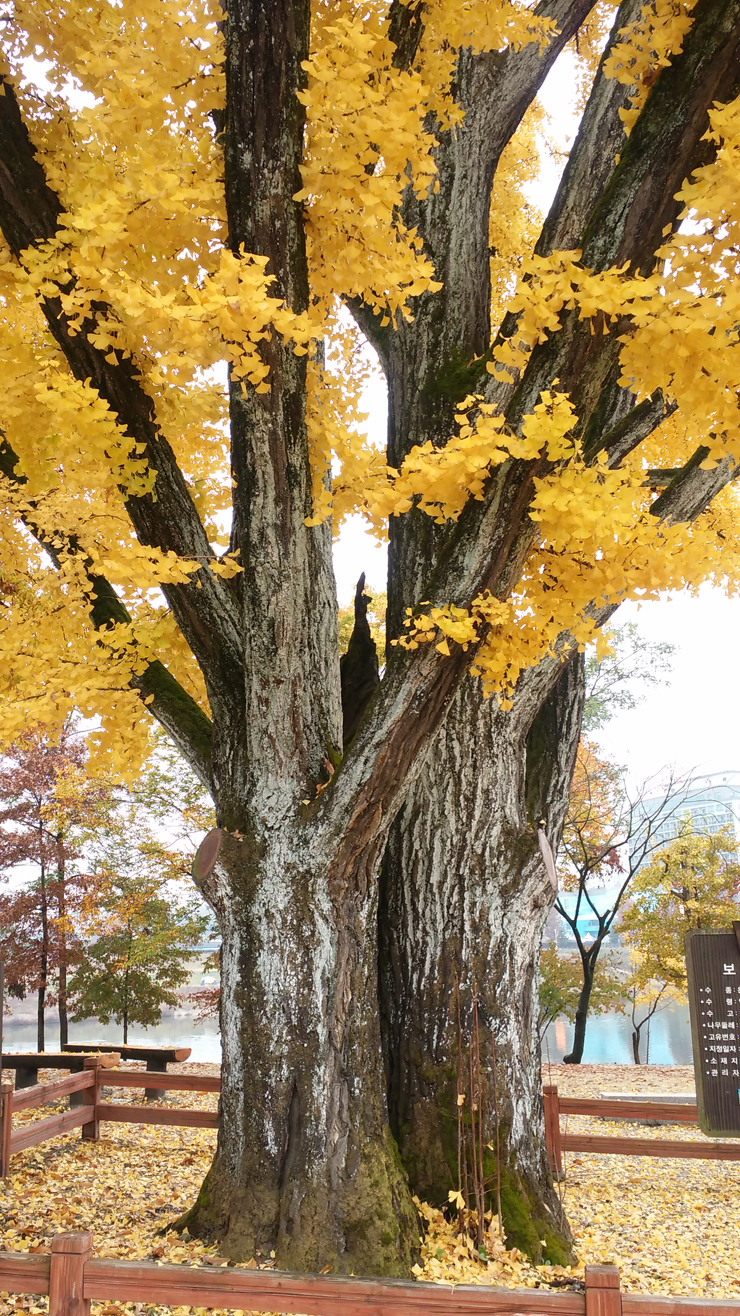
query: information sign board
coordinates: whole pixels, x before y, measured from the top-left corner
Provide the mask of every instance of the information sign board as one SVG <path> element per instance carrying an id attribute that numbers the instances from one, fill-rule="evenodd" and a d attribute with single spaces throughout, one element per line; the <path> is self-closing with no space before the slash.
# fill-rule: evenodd
<path id="1" fill-rule="evenodd" d="M 740 1137 L 740 922 L 729 932 L 692 931 L 686 935 L 685 945 L 699 1125 L 706 1135 L 725 1137 Z"/>

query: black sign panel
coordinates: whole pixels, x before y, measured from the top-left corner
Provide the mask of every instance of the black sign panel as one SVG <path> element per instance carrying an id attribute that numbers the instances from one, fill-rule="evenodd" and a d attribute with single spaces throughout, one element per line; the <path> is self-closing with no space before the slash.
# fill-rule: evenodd
<path id="1" fill-rule="evenodd" d="M 685 946 L 699 1124 L 705 1135 L 740 1138 L 740 939 L 735 932 L 711 932 L 695 931 L 686 935 Z"/>

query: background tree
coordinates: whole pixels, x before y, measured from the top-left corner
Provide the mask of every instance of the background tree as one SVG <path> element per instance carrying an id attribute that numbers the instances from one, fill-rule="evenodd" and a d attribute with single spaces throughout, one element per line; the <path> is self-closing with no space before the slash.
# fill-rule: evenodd
<path id="1" fill-rule="evenodd" d="M 688 930 L 729 928 L 738 916 L 738 896 L 740 892 L 740 868 L 737 842 L 731 827 L 724 827 L 709 835 L 696 835 L 688 817 L 682 822 L 680 834 L 667 846 L 661 849 L 639 873 L 632 884 L 629 903 L 621 917 L 619 930 L 638 957 L 637 984 L 641 989 L 650 981 L 668 984 L 685 995 L 686 985 L 684 939 Z"/>
<path id="2" fill-rule="evenodd" d="M 12 889 L 0 896 L 0 940 L 9 992 L 22 999 L 30 990 L 37 993 L 37 1048 L 45 1050 L 45 1008 L 56 1000 L 58 1006 L 61 1045 L 68 1041 L 67 978 L 69 967 L 79 959 L 81 949 L 73 918 L 86 882 L 79 871 L 85 837 L 108 818 L 114 803 L 110 782 L 86 774 L 84 741 L 71 723 L 66 723 L 57 739 L 30 731 L 6 750 L 0 772 L 0 870 Z"/>
<path id="3" fill-rule="evenodd" d="M 560 954 L 554 942 L 542 948 L 540 960 L 539 1008 L 538 1025 L 540 1040 L 544 1039 L 548 1027 L 559 1017 L 575 1021 L 583 986 L 582 962 L 579 956 Z M 589 1006 L 590 1012 L 595 1015 L 612 1012 L 625 1013 L 625 977 L 614 957 L 607 952 L 601 956 L 595 969 Z"/>
<path id="4" fill-rule="evenodd" d="M 595 970 L 605 942 L 614 929 L 621 907 L 643 863 L 661 846 L 657 828 L 679 810 L 686 794 L 686 782 L 669 779 L 668 784 L 647 783 L 635 798 L 631 800 L 618 770 L 598 758 L 589 742 L 580 743 L 561 849 L 561 892 L 576 895 L 572 906 L 559 895 L 553 908 L 571 930 L 582 966 L 582 985 L 576 1013 L 572 1049 L 564 1058 L 564 1063 L 581 1063 Z M 578 921 L 586 914 L 596 927 L 593 935 L 584 936 Z M 608 901 L 599 898 L 599 889 L 609 882 L 612 887 Z M 648 809 L 645 799 L 655 790 L 660 795 Z"/>
<path id="5" fill-rule="evenodd" d="M 657 685 L 668 683 L 675 646 L 667 642 L 648 641 L 640 632 L 636 622 L 626 622 L 621 625 L 610 627 L 600 646 L 592 645 L 587 652 L 585 666 L 585 693 L 582 732 L 593 736 L 617 714 L 634 709 L 647 697 L 648 690 Z"/>
<path id="6" fill-rule="evenodd" d="M 451 1063 L 449 992 L 458 980 L 464 1028 L 478 999 L 484 1021 L 483 1070 L 501 1069 L 504 1213 L 535 1256 L 569 1249 L 548 1178 L 537 1077 L 536 974 L 541 927 L 553 894 L 537 854 L 538 825 L 559 842 L 583 696 L 577 652 L 623 599 L 738 573 L 731 479 L 737 454 L 737 107 L 740 0 L 700 0 L 691 8 L 545 0 L 535 8 L 502 0 L 325 8 L 308 0 L 233 0 L 226 25 L 212 5 L 128 0 L 86 18 L 75 4 L 22 0 L 0 34 L 8 70 L 0 103 L 0 225 L 7 248 L 1 272 L 4 665 L 0 674 L 6 735 L 31 714 L 54 723 L 73 705 L 102 717 L 96 747 L 129 772 L 144 748 L 136 730 L 143 707 L 157 717 L 215 797 L 221 845 L 215 866 L 198 877 L 223 931 L 223 1112 L 216 1160 L 187 1224 L 238 1256 L 275 1251 L 279 1265 L 393 1273 L 408 1270 L 419 1229 L 391 1130 L 417 1183 L 413 1139 L 430 1127 L 398 1025 L 406 1017 L 424 1056 L 440 1019 L 440 1069 Z M 388 618 L 390 660 L 351 741 L 345 746 L 328 516 L 361 511 L 390 536 Z M 576 35 L 589 94 L 558 194 L 539 234 L 518 201 L 536 141 L 536 94 L 553 63 Z M 354 347 L 363 332 L 376 348 L 390 389 L 387 453 L 361 432 Z M 22 78 L 27 54 L 46 59 L 51 94 L 26 94 Z M 470 668 L 513 714 L 482 705 Z M 459 787 L 449 827 L 436 828 L 451 780 Z M 446 912 L 418 932 L 417 908 Z M 456 940 L 438 991 L 429 980 Z"/>
<path id="7" fill-rule="evenodd" d="M 156 848 L 143 852 L 122 841 L 106 847 L 95 875 L 96 897 L 83 913 L 85 951 L 69 985 L 74 1021 L 93 1017 L 105 1024 L 113 1020 L 122 1026 L 122 1042 L 127 1044 L 130 1025 L 152 1026 L 159 1023 L 163 1007 L 179 1004 L 179 990 L 190 977 L 189 961 L 209 925 L 209 918 L 200 913 L 194 901 L 180 903 L 162 882 Z"/>
<path id="8" fill-rule="evenodd" d="M 630 1017 L 632 1028 L 632 1047 L 634 1063 L 638 1065 L 642 1063 L 640 1050 L 642 1037 L 642 1029 L 646 1028 L 646 1043 L 645 1062 L 649 1064 L 649 1049 L 650 1027 L 653 1017 L 671 1001 L 683 999 L 683 994 L 665 980 L 646 979 L 642 973 L 638 955 L 632 955 L 633 971 L 625 983 L 625 993 L 630 1009 Z"/>
<path id="9" fill-rule="evenodd" d="M 38 992 L 37 1049 L 45 1050 L 45 1006 L 58 1003 L 61 1046 L 68 1040 L 68 971 L 82 963 L 87 953 L 80 931 L 85 910 L 96 909 L 107 869 L 99 854 L 101 844 L 120 848 L 122 834 L 137 838 L 135 871 L 146 863 L 152 893 L 168 882 L 190 883 L 190 870 L 197 837 L 213 823 L 212 806 L 199 783 L 172 747 L 155 740 L 155 756 L 129 792 L 87 772 L 85 739 L 70 722 L 57 740 L 30 732 L 7 751 L 0 777 L 0 860 L 5 880 L 13 889 L 0 896 L 1 940 L 10 992 L 21 998 L 31 991 Z M 158 943 L 160 953 L 166 954 L 166 938 Z M 151 946 L 150 968 L 158 952 Z M 97 868 L 89 864 L 98 852 Z"/>

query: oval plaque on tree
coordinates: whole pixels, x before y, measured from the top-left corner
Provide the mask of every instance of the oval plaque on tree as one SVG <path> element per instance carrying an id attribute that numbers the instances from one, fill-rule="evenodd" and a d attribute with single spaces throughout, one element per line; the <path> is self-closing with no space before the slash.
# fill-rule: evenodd
<path id="1" fill-rule="evenodd" d="M 222 829 L 218 827 L 210 830 L 203 839 L 194 857 L 191 870 L 194 881 L 199 885 L 209 877 L 216 863 L 221 847 L 223 835 Z"/>

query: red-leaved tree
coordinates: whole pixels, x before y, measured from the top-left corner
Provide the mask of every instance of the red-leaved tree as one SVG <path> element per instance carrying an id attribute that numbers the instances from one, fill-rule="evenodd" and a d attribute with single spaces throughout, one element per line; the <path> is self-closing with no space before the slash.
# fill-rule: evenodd
<path id="1" fill-rule="evenodd" d="M 22 999 L 31 991 L 37 994 L 37 1050 L 45 1050 L 45 1011 L 47 1004 L 58 1004 L 61 1045 L 68 1040 L 67 980 L 70 967 L 79 962 L 81 946 L 73 925 L 72 914 L 90 880 L 81 863 L 84 839 L 110 812 L 115 800 L 109 782 L 86 774 L 84 741 L 68 723 L 56 741 L 31 732 L 19 739 L 5 754 L 0 771 L 0 874 L 8 888 L 0 896 L 0 952 L 4 958 L 8 993 Z"/>

